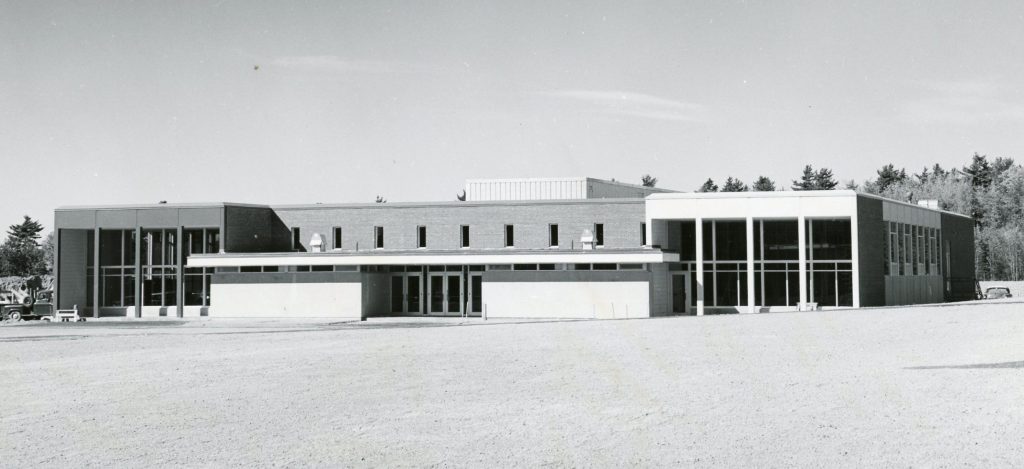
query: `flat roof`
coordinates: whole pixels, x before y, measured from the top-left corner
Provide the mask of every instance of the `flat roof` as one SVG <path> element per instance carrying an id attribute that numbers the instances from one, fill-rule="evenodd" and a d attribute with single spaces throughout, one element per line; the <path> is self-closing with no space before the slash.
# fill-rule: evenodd
<path id="1" fill-rule="evenodd" d="M 679 261 L 679 254 L 654 248 L 607 249 L 603 248 L 589 250 L 492 248 L 488 249 L 433 250 L 420 249 L 408 250 L 381 250 L 306 252 L 195 254 L 189 256 L 186 265 L 190 267 L 220 267 L 278 265 L 361 265 L 452 264 L 478 265 L 485 264 L 554 263 L 652 263 L 675 262 Z"/>
<path id="2" fill-rule="evenodd" d="M 789 191 L 775 191 L 717 192 L 664 193 L 647 195 L 646 200 L 667 200 L 720 199 L 755 198 L 830 198 L 853 197 L 865 197 L 880 200 L 891 203 L 967 218 L 973 218 L 967 215 L 945 210 L 932 208 L 925 206 L 880 196 L 873 194 L 859 192 L 847 189 L 839 190 Z"/>
<path id="3" fill-rule="evenodd" d="M 172 209 L 191 208 L 221 208 L 231 206 L 237 207 L 260 208 L 271 208 L 267 205 L 227 202 L 199 202 L 189 203 L 163 203 L 141 204 L 122 204 L 100 205 L 75 205 L 61 206 L 54 209 L 56 211 L 97 210 L 121 210 L 144 209 L 155 209 L 168 208 Z"/>

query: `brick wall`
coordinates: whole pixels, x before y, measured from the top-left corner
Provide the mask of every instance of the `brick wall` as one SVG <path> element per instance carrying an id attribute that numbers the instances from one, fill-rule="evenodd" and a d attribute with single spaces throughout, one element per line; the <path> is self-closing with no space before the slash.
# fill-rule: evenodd
<path id="1" fill-rule="evenodd" d="M 642 199 L 634 201 L 584 201 L 512 203 L 386 204 L 368 206 L 288 207 L 275 208 L 276 213 L 288 228 L 299 227 L 301 244 L 307 250 L 313 233 L 321 233 L 327 250 L 333 246 L 333 226 L 342 227 L 342 250 L 368 250 L 374 247 L 374 226 L 384 227 L 384 249 L 417 249 L 417 226 L 427 226 L 427 249 L 448 250 L 461 248 L 460 225 L 470 225 L 470 248 L 504 248 L 504 225 L 514 225 L 515 248 L 548 248 L 549 224 L 559 224 L 559 249 L 579 248 L 579 239 L 584 229 L 593 229 L 594 223 L 603 223 L 605 246 L 611 248 L 636 248 L 641 246 L 641 228 L 644 221 L 644 204 Z"/>

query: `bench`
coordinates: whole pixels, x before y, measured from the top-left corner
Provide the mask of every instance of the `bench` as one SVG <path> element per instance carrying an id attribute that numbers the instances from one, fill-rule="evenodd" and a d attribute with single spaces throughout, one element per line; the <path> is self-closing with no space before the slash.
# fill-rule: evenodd
<path id="1" fill-rule="evenodd" d="M 56 310 L 54 316 L 54 320 L 58 320 L 64 322 L 70 321 L 79 322 L 84 322 L 86 319 L 80 316 L 78 311 L 77 304 L 73 306 L 73 309 L 60 309 Z"/>

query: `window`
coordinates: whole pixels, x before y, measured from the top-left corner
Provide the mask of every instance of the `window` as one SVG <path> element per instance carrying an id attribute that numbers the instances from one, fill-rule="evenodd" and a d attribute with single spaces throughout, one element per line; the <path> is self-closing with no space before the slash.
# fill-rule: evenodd
<path id="1" fill-rule="evenodd" d="M 514 225 L 505 225 L 505 247 L 514 247 Z"/>
<path id="2" fill-rule="evenodd" d="M 417 233 L 417 246 L 420 248 L 426 248 L 426 226 L 418 226 Z"/>
<path id="3" fill-rule="evenodd" d="M 380 249 L 384 248 L 384 228 L 381 226 L 375 226 L 374 228 L 375 248 Z"/>
<path id="4" fill-rule="evenodd" d="M 558 236 L 558 224 L 549 224 L 549 247 L 557 247 L 559 243 Z"/>
<path id="5" fill-rule="evenodd" d="M 597 246 L 604 246 L 604 229 L 603 224 L 595 224 L 594 228 L 595 244 Z"/>
<path id="6" fill-rule="evenodd" d="M 292 234 L 292 250 L 297 251 L 302 249 L 301 242 L 300 228 L 296 227 L 291 228 Z"/>
<path id="7" fill-rule="evenodd" d="M 461 225 L 461 247 L 466 248 L 470 248 L 470 231 L 468 225 Z"/>
<path id="8" fill-rule="evenodd" d="M 642 223 L 641 226 L 641 246 L 646 246 L 647 244 L 646 231 L 646 223 Z"/>
<path id="9" fill-rule="evenodd" d="M 342 249 L 343 244 L 342 241 L 342 227 L 334 227 L 333 230 L 333 246 L 332 244 L 333 249 Z"/>

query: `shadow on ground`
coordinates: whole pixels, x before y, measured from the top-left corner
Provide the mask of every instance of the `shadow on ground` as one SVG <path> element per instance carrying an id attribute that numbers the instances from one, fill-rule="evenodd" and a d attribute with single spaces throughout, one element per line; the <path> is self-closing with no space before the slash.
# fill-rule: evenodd
<path id="1" fill-rule="evenodd" d="M 907 369 L 917 370 L 938 369 L 1002 369 L 1007 368 L 1011 369 L 1018 368 L 1024 368 L 1024 361 L 1016 361 L 1012 362 L 990 363 L 955 365 L 920 366 L 904 368 Z"/>

